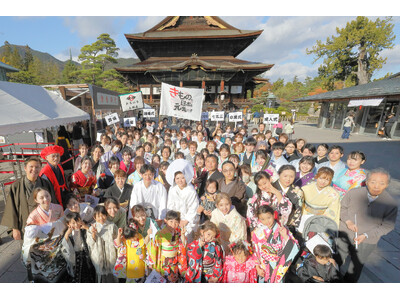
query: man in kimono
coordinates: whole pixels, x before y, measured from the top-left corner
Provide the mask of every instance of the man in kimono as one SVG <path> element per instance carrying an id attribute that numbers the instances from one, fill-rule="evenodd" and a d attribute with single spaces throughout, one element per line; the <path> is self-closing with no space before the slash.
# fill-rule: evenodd
<path id="1" fill-rule="evenodd" d="M 107 189 L 104 195 L 104 199 L 105 198 L 113 197 L 119 200 L 121 206 L 125 207 L 128 206 L 129 208 L 129 201 L 131 197 L 133 186 L 126 183 L 127 175 L 127 173 L 123 170 L 119 169 L 114 173 L 115 182 L 112 186 Z"/>
<path id="2" fill-rule="evenodd" d="M 165 218 L 167 210 L 167 192 L 163 184 L 159 182 L 154 180 L 155 168 L 151 165 L 144 164 L 141 168 L 143 179 L 135 184 L 134 184 L 130 200 L 129 209 L 129 215 L 128 219 L 132 217 L 131 210 L 134 205 L 139 204 L 143 205 L 147 212 L 147 216 L 156 220 L 160 222 Z"/>
<path id="3" fill-rule="evenodd" d="M 369 256 L 376 249 L 377 244 L 381 237 L 387 234 L 394 229 L 398 208 L 398 204 L 386 190 L 390 181 L 390 175 L 384 169 L 380 168 L 369 172 L 366 181 L 366 187 L 361 187 L 349 190 L 342 199 L 341 206 L 339 233 L 339 238 L 337 244 L 341 262 L 345 265 L 346 259 L 350 258 L 351 260 L 347 270 L 340 270 L 346 274 L 344 278 L 346 282 L 357 282 L 361 274 L 363 267 Z"/>
<path id="4" fill-rule="evenodd" d="M 63 202 L 62 195 L 68 189 L 63 168 L 60 163 L 60 156 L 64 154 L 64 149 L 59 146 L 55 145 L 53 146 L 47 146 L 41 151 L 40 156 L 48 162 L 39 173 L 39 176 L 50 181 L 54 188 L 55 195 L 59 205 L 63 206 Z"/>
<path id="5" fill-rule="evenodd" d="M 8 227 L 10 232 L 15 240 L 21 240 L 26 225 L 26 221 L 30 213 L 36 208 L 37 204 L 34 200 L 32 192 L 36 187 L 42 187 L 47 189 L 50 193 L 52 199 L 52 203 L 58 204 L 56 199 L 52 184 L 46 179 L 39 177 L 39 173 L 41 169 L 41 162 L 39 158 L 32 156 L 25 161 L 24 169 L 26 174 L 10 186 L 10 191 L 8 195 L 2 220 L 1 221 L 1 225 Z"/>

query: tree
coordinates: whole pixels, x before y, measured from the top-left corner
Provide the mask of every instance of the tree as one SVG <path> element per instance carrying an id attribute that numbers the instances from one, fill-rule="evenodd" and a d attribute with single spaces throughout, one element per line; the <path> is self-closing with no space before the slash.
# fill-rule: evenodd
<path id="1" fill-rule="evenodd" d="M 81 53 L 78 57 L 81 62 L 82 60 L 82 70 L 79 72 L 79 76 L 83 81 L 88 82 L 95 84 L 100 79 L 98 78 L 104 71 L 104 67 L 107 62 L 116 62 L 115 56 L 117 58 L 119 48 L 117 48 L 115 43 L 113 39 L 107 34 L 103 33 L 98 37 L 96 42 L 95 42 L 90 45 L 86 45 L 81 48 Z M 100 83 L 97 84 L 101 85 Z"/>
<path id="2" fill-rule="evenodd" d="M 341 29 L 336 28 L 337 36 L 328 37 L 324 44 L 319 39 L 316 44 L 311 50 L 307 49 L 307 54 L 313 54 L 316 56 L 314 63 L 324 57 L 323 64 L 318 68 L 319 76 L 324 79 L 324 85 L 331 90 L 333 89 L 335 80 L 346 81 L 350 79 L 350 84 L 364 84 L 369 82 L 374 72 L 382 68 L 387 59 L 380 56 L 380 52 L 384 49 L 390 49 L 394 46 L 393 41 L 396 37 L 393 33 L 394 24 L 391 23 L 392 18 L 388 17 L 382 20 L 377 18 L 375 22 L 371 21 L 366 17 L 360 16 L 351 22 L 347 22 L 346 27 Z"/>

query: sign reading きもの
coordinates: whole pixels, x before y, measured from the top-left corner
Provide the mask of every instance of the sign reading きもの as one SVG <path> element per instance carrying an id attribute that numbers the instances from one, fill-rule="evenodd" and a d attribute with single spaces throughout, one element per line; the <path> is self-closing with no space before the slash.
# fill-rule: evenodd
<path id="1" fill-rule="evenodd" d="M 136 119 L 135 117 L 131 117 L 129 118 L 124 118 L 124 127 L 132 127 L 136 126 Z"/>
<path id="2" fill-rule="evenodd" d="M 225 118 L 224 111 L 213 111 L 215 112 L 210 112 L 210 115 L 211 121 L 224 121 L 224 116 Z"/>
<path id="3" fill-rule="evenodd" d="M 117 113 L 112 113 L 112 114 L 105 116 L 105 118 L 107 125 L 110 125 L 120 122 L 120 121 L 119 117 Z"/>
<path id="4" fill-rule="evenodd" d="M 279 114 L 264 114 L 264 118 L 263 123 L 266 124 L 278 124 L 279 120 Z"/>
<path id="5" fill-rule="evenodd" d="M 229 122 L 242 122 L 242 112 L 233 112 L 228 114 Z"/>
<path id="6" fill-rule="evenodd" d="M 119 95 L 120 100 L 122 109 L 124 112 L 127 111 L 138 109 L 140 109 L 144 107 L 142 96 L 142 92 L 138 91 L 140 92 L 131 93 L 129 94 Z"/>
<path id="7" fill-rule="evenodd" d="M 164 115 L 191 120 L 200 121 L 201 119 L 202 106 L 204 98 L 204 89 L 178 87 L 163 83 L 162 82 L 161 86 L 160 115 Z"/>
<path id="8" fill-rule="evenodd" d="M 155 118 L 155 109 L 143 109 L 143 118 Z"/>

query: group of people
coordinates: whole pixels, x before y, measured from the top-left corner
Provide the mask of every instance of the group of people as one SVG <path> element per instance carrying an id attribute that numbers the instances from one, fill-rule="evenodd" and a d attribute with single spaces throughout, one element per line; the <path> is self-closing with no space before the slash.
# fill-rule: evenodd
<path id="1" fill-rule="evenodd" d="M 25 175 L 11 186 L 1 224 L 8 227 L 14 239 L 23 240 L 22 257 L 31 279 L 35 281 L 68 282 L 143 282 L 154 277 L 160 282 L 256 283 L 261 282 L 357 282 L 364 264 L 375 248 L 380 237 L 393 230 L 397 213 L 397 204 L 386 190 L 391 176 L 383 169 L 372 170 L 367 173 L 362 166 L 367 159 L 362 151 L 352 151 L 343 162 L 344 150 L 341 146 L 322 144 L 315 146 L 302 139 L 292 140 L 285 132 L 275 136 L 261 123 L 255 128 L 223 126 L 218 122 L 212 131 L 199 122 L 192 125 L 188 120 L 178 129 L 169 128 L 166 119 L 157 125 L 148 120 L 132 128 L 108 128 L 95 145 L 79 144 L 79 154 L 75 159 L 73 173 L 67 177 L 60 160 L 66 150 L 57 145 L 45 147 L 40 156 L 46 163 L 43 168 L 40 158 L 32 156 L 25 161 Z M 336 235 L 334 241 L 321 234 L 324 241 L 311 250 L 305 245 L 317 232 L 308 232 L 310 222 L 317 219 L 334 227 Z"/>

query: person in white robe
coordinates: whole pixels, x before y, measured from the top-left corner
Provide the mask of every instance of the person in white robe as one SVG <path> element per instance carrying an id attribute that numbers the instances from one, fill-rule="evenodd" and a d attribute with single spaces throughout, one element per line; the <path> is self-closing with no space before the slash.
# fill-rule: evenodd
<path id="1" fill-rule="evenodd" d="M 143 205 L 146 211 L 147 216 L 152 218 L 156 220 L 162 220 L 165 218 L 167 210 L 167 192 L 163 184 L 159 182 L 154 180 L 155 168 L 151 165 L 146 165 L 146 164 L 141 167 L 141 172 L 143 180 L 135 184 L 131 193 L 130 206 L 128 219 L 133 217 L 132 216 L 131 210 L 133 206 L 138 204 Z"/>
<path id="2" fill-rule="evenodd" d="M 181 216 L 181 227 L 186 227 L 186 236 L 188 243 L 192 242 L 194 237 L 194 233 L 197 229 L 198 220 L 197 209 L 199 205 L 199 199 L 195 189 L 191 183 L 187 184 L 184 174 L 179 171 L 175 173 L 174 186 L 170 188 L 168 195 L 167 210 L 172 210 L 180 212 Z"/>

